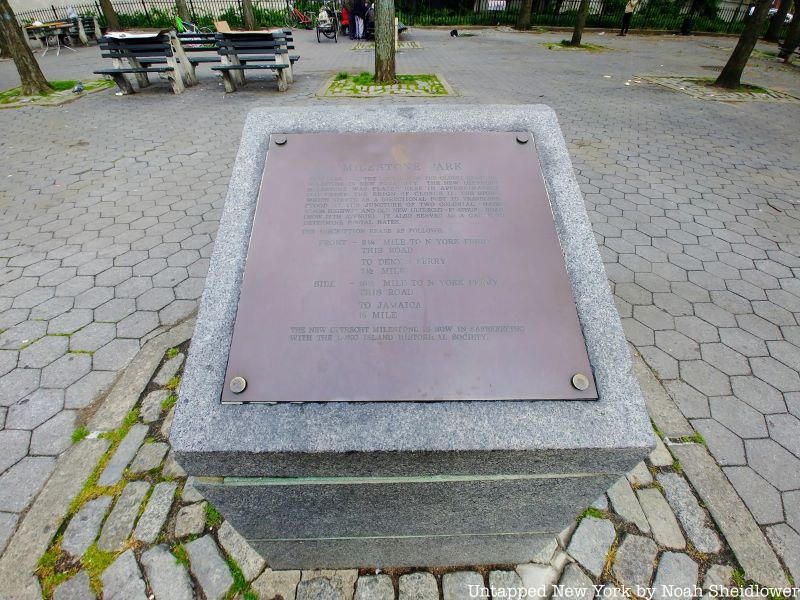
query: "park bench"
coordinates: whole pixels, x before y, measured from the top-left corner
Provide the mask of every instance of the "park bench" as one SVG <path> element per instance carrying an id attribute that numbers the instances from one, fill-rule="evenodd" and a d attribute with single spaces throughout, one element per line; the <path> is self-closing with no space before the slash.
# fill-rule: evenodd
<path id="1" fill-rule="evenodd" d="M 213 70 L 222 72 L 226 92 L 234 92 L 238 86 L 245 83 L 244 71 L 254 69 L 276 71 L 279 91 L 285 91 L 293 80 L 292 65 L 300 56 L 289 57 L 291 34 L 281 30 L 267 32 L 236 32 L 216 34 L 217 51 L 221 58 L 222 65 L 212 67 Z"/>
<path id="2" fill-rule="evenodd" d="M 110 75 L 124 94 L 133 94 L 134 90 L 126 75 L 135 74 L 140 88 L 149 87 L 148 73 L 164 73 L 170 81 L 174 93 L 180 93 L 184 91 L 183 74 L 174 54 L 170 35 L 165 32 L 152 35 L 134 34 L 124 34 L 101 37 L 100 44 L 103 58 L 112 58 L 113 68 L 96 70 L 94 74 Z M 123 61 L 127 61 L 129 66 L 125 66 Z M 158 64 L 163 59 L 165 64 Z"/>

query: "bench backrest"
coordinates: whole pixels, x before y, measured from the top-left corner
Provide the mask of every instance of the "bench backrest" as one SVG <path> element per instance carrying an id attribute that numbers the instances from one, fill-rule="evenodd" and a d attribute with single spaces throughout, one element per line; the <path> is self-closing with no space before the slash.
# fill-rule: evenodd
<path id="1" fill-rule="evenodd" d="M 220 55 L 228 55 L 235 54 L 241 56 L 253 55 L 286 54 L 289 48 L 285 32 L 280 30 L 275 32 L 252 32 L 229 35 L 217 32 L 216 37 L 217 50 Z"/>
<path id="2" fill-rule="evenodd" d="M 215 33 L 191 33 L 185 32 L 176 34 L 181 43 L 185 52 L 201 52 L 216 51 L 217 48 L 216 43 Z"/>
<path id="3" fill-rule="evenodd" d="M 102 57 L 116 59 L 147 57 L 171 57 L 173 53 L 171 42 L 168 34 L 159 34 L 161 35 L 143 38 L 136 37 L 120 38 L 104 36 L 100 41 L 100 45 L 102 53 Z"/>

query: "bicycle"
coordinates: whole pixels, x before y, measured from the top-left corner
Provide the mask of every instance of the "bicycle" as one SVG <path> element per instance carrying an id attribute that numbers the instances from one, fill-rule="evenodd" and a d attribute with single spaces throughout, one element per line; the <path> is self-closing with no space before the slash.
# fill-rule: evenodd
<path id="1" fill-rule="evenodd" d="M 287 12 L 284 23 L 287 28 L 294 29 L 301 27 L 308 29 L 312 29 L 314 26 L 314 15 L 310 12 L 304 13 L 297 9 L 293 3 L 287 0 Z"/>
<path id="2" fill-rule="evenodd" d="M 338 43 L 337 34 L 339 28 L 335 10 L 327 6 L 323 6 L 320 11 L 316 21 L 316 35 L 318 43 L 321 43 L 321 35 L 328 39 L 333 39 L 335 43 Z"/>

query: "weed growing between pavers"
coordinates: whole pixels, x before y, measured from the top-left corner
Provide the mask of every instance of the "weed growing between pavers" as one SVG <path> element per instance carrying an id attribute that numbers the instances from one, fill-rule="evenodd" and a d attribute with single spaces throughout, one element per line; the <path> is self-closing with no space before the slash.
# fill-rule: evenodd
<path id="1" fill-rule="evenodd" d="M 206 516 L 206 525 L 216 530 L 223 522 L 223 519 L 220 513 L 209 503 L 207 503 L 205 508 Z"/>
<path id="2" fill-rule="evenodd" d="M 77 443 L 86 437 L 89 433 L 88 429 L 84 426 L 80 426 L 72 433 L 71 440 L 73 444 Z"/>

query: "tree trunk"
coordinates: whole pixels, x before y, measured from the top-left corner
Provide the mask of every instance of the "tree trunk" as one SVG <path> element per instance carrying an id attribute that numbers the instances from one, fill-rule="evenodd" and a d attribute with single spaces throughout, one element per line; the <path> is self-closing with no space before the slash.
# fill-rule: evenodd
<path id="1" fill-rule="evenodd" d="M 253 9 L 252 0 L 242 0 L 243 22 L 245 30 L 254 30 L 257 28 Z"/>
<path id="2" fill-rule="evenodd" d="M 11 56 L 6 39 L 4 35 L 0 29 L 0 58 L 10 58 Z"/>
<path id="3" fill-rule="evenodd" d="M 178 16 L 184 21 L 192 22 L 192 20 L 188 6 L 186 0 L 176 0 L 176 5 Z"/>
<path id="4" fill-rule="evenodd" d="M 516 29 L 521 30 L 526 30 L 530 29 L 531 16 L 533 0 L 522 0 L 521 6 L 516 25 Z"/>
<path id="5" fill-rule="evenodd" d="M 741 75 L 758 40 L 759 33 L 767 16 L 772 0 L 758 0 L 754 13 L 747 22 L 735 48 L 728 61 L 716 81 L 714 85 L 729 89 L 737 89 L 741 84 Z"/>
<path id="6" fill-rule="evenodd" d="M 793 53 L 800 43 L 800 16 L 795 12 L 786 37 L 779 55 L 780 58 L 784 59 L 784 62 L 789 63 Z"/>
<path id="7" fill-rule="evenodd" d="M 17 24 L 17 20 L 7 0 L 0 0 L 0 35 L 4 40 L 8 50 L 13 59 L 21 81 L 21 90 L 24 95 L 36 95 L 54 91 L 43 75 L 40 67 L 35 58 L 22 30 Z"/>
<path id="8" fill-rule="evenodd" d="M 395 48 L 395 13 L 394 0 L 376 0 L 375 7 L 375 82 L 379 84 L 391 84 L 396 82 Z"/>
<path id="9" fill-rule="evenodd" d="M 789 10 L 792 0 L 782 0 L 775 15 L 772 18 L 764 38 L 765 41 L 777 42 L 787 14 Z"/>
<path id="10" fill-rule="evenodd" d="M 585 26 L 589 10 L 589 0 L 581 0 L 575 26 L 570 44 L 571 46 L 578 47 L 581 45 L 582 34 Z"/>
<path id="11" fill-rule="evenodd" d="M 121 28 L 117 14 L 112 4 L 111 0 L 100 0 L 100 5 L 109 31 L 119 31 Z"/>

